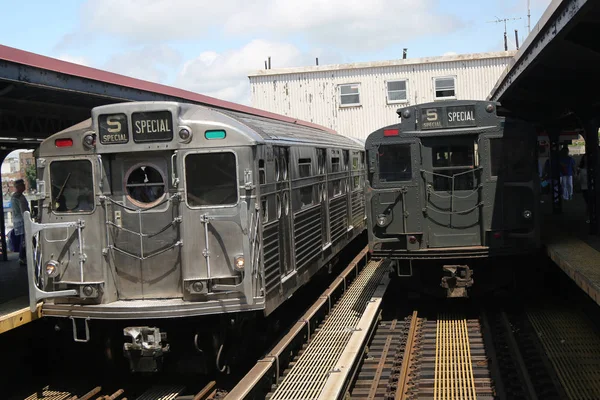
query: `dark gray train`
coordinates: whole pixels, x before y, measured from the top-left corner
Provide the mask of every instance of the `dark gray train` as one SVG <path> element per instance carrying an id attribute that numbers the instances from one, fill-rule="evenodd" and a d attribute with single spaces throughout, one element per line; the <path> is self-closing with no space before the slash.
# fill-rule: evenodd
<path id="1" fill-rule="evenodd" d="M 220 314 L 223 318 L 198 325 L 230 325 L 241 311 L 256 311 L 268 316 L 366 228 L 364 193 L 365 171 L 363 145 L 351 139 L 319 129 L 260 116 L 172 102 L 134 102 L 94 108 L 90 119 L 46 139 L 36 152 L 39 192 L 45 196 L 33 221 L 26 215 L 26 228 L 31 309 L 43 298 L 43 316 L 70 317 L 76 341 L 90 340 L 89 320 L 125 320 L 125 352 L 134 370 L 151 371 L 157 368 L 156 361 L 165 350 L 166 319 Z M 223 345 L 218 336 L 209 345 L 195 337 L 195 346 L 200 353 L 213 345 L 218 355 Z M 163 319 L 149 327 L 142 319 Z"/>
<path id="2" fill-rule="evenodd" d="M 442 260 L 447 275 L 441 281 L 445 289 L 462 288 L 451 293 L 465 295 L 464 287 L 472 285 L 472 271 L 468 266 L 478 264 L 476 259 L 535 252 L 540 246 L 539 178 L 536 157 L 536 131 L 529 124 L 498 112 L 499 104 L 482 101 L 443 101 L 398 109 L 401 122 L 372 132 L 366 141 L 368 172 L 366 192 L 369 246 L 373 256 L 395 260 L 401 275 L 412 275 L 414 260 L 421 260 L 420 265 L 431 265 L 433 260 Z"/>

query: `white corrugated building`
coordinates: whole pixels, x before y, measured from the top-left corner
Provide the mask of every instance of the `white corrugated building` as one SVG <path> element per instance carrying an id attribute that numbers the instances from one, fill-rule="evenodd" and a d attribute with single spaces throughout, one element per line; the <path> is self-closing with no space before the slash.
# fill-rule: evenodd
<path id="1" fill-rule="evenodd" d="M 333 129 L 342 134 L 363 139 L 375 129 L 398 122 L 397 109 L 408 105 L 451 99 L 485 100 L 516 51 L 503 52 L 469 54 L 375 62 L 261 70 L 250 75 L 251 101 L 253 107 L 316 123 Z"/>

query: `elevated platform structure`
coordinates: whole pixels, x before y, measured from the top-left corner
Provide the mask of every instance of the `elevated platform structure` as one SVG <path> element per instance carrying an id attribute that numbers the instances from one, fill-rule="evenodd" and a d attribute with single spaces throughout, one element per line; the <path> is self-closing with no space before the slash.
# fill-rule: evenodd
<path id="1" fill-rule="evenodd" d="M 598 142 L 598 131 L 600 127 L 600 75 L 597 71 L 597 66 L 600 62 L 600 43 L 597 39 L 600 35 L 600 2 L 593 0 L 553 0 L 539 21 L 534 27 L 505 72 L 500 78 L 488 98 L 494 101 L 500 101 L 509 112 L 537 124 L 541 132 L 547 132 L 550 139 L 552 157 L 558 157 L 560 132 L 578 130 L 585 138 L 588 161 L 590 196 L 590 232 L 596 234 L 600 231 L 600 219 L 598 215 L 600 208 L 600 196 L 596 193 L 600 189 L 596 183 L 600 177 Z M 558 164 L 552 172 L 556 194 L 552 202 L 554 213 L 561 213 L 562 201 L 558 195 L 560 189 Z"/>
<path id="2" fill-rule="evenodd" d="M 572 200 L 564 203 L 564 211 L 561 215 L 552 214 L 551 207 L 551 199 L 547 198 L 543 205 L 547 214 L 543 231 L 544 235 L 543 239 L 547 254 L 575 283 L 600 306 L 600 237 L 589 234 L 589 225 L 586 221 L 585 204 L 581 195 L 576 193 Z"/>

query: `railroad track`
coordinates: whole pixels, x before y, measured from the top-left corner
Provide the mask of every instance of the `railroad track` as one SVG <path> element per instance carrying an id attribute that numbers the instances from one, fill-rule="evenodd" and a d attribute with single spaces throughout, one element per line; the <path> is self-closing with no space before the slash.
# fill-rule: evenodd
<path id="1" fill-rule="evenodd" d="M 459 314 L 439 314 L 436 318 L 430 319 L 421 316 L 417 310 L 402 320 L 397 319 L 380 321 L 371 341 L 360 369 L 350 391 L 350 398 L 355 399 L 416 399 L 420 398 L 437 399 L 494 399 L 493 386 L 483 340 L 481 322 L 477 319 L 468 319 Z"/>

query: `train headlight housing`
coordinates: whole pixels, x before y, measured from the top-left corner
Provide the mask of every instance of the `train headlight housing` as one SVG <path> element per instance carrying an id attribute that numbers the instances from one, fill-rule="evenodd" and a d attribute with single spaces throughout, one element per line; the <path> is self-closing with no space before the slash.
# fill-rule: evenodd
<path id="1" fill-rule="evenodd" d="M 190 130 L 186 128 L 183 128 L 179 130 L 179 136 L 182 141 L 186 141 L 190 140 L 192 135 Z"/>
<path id="2" fill-rule="evenodd" d="M 245 265 L 245 261 L 243 256 L 239 256 L 234 258 L 234 265 L 236 269 L 241 271 L 244 270 Z"/>
<path id="3" fill-rule="evenodd" d="M 525 210 L 523 213 L 523 217 L 528 220 L 532 218 L 532 212 L 529 210 Z"/>
<path id="4" fill-rule="evenodd" d="M 383 227 L 388 223 L 388 218 L 386 215 L 382 214 L 381 214 L 377 217 L 377 221 L 376 222 L 378 226 Z"/>
<path id="5" fill-rule="evenodd" d="M 46 275 L 51 278 L 58 276 L 59 270 L 59 264 L 57 261 L 51 260 L 46 263 L 45 268 Z"/>
<path id="6" fill-rule="evenodd" d="M 82 141 L 84 146 L 89 149 L 91 149 L 95 146 L 96 142 L 95 135 L 90 133 L 89 133 L 84 136 Z"/>

